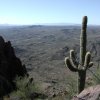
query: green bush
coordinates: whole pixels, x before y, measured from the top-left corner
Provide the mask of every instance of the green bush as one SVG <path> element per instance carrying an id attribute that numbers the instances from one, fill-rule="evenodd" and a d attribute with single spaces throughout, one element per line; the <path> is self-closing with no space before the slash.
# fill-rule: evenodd
<path id="1" fill-rule="evenodd" d="M 15 81 L 16 83 L 17 90 L 12 93 L 11 93 L 10 97 L 18 98 L 18 100 L 32 100 L 30 99 L 31 97 L 30 98 L 31 94 L 37 91 L 38 91 L 38 86 L 33 82 L 29 82 L 29 78 L 28 77 L 20 78 L 22 77 L 17 77 Z"/>
<path id="2" fill-rule="evenodd" d="M 94 85 L 100 84 L 100 67 L 98 66 L 94 74 L 93 75 L 93 79 Z"/>
<path id="3" fill-rule="evenodd" d="M 77 82 L 78 84 L 77 79 L 77 75 L 73 74 L 75 75 L 68 75 L 66 78 L 66 90 L 67 92 L 64 98 L 67 98 L 63 100 L 70 100 L 74 97 L 73 96 L 77 94 L 78 89 L 78 85 Z"/>

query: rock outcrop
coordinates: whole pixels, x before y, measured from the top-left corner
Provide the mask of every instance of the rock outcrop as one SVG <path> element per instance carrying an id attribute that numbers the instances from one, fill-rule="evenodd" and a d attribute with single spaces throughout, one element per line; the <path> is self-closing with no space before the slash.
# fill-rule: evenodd
<path id="1" fill-rule="evenodd" d="M 79 95 L 75 96 L 74 97 L 72 100 L 100 100 L 100 85 L 96 85 L 98 86 L 92 86 L 82 91 Z"/>
<path id="2" fill-rule="evenodd" d="M 23 66 L 19 58 L 17 57 L 16 56 L 14 50 L 14 48 L 12 46 L 10 41 L 6 42 L 4 40 L 2 36 L 0 36 L 0 91 L 2 87 L 4 91 L 5 90 L 7 91 L 3 93 L 0 93 L 0 97 L 1 95 L 5 95 L 5 93 L 9 92 L 13 89 L 15 84 L 13 82 L 16 76 L 23 76 L 27 74 L 26 68 L 24 64 Z"/>

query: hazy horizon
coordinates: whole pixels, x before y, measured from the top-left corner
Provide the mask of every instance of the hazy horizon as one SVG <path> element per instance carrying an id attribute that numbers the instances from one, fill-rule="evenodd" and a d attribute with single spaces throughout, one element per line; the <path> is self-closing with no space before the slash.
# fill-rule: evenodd
<path id="1" fill-rule="evenodd" d="M 11 24 L 3 23 L 5 24 L 0 24 L 0 26 L 81 26 L 81 24 L 73 23 L 43 23 L 29 24 Z M 100 24 L 88 24 L 88 26 L 100 26 Z"/>
<path id="2" fill-rule="evenodd" d="M 81 26 L 83 24 L 71 23 L 38 23 L 36 24 L 0 24 L 0 28 L 2 26 Z M 88 26 L 100 26 L 99 24 L 88 24 Z"/>

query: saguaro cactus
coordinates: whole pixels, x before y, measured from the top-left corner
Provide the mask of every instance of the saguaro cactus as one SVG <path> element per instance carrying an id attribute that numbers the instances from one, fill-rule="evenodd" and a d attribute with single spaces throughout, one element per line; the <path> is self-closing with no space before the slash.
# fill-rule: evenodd
<path id="1" fill-rule="evenodd" d="M 88 52 L 86 51 L 87 37 L 86 31 L 87 25 L 87 16 L 85 16 L 83 17 L 82 26 L 80 38 L 80 60 L 78 63 L 76 60 L 75 53 L 74 55 L 74 50 L 70 50 L 70 57 L 66 57 L 65 59 L 65 63 L 70 70 L 74 72 L 78 72 L 78 93 L 79 93 L 84 89 L 85 85 L 86 76 L 86 72 L 88 68 L 92 67 L 93 63 L 94 62 L 90 62 L 91 56 L 90 52 Z"/>

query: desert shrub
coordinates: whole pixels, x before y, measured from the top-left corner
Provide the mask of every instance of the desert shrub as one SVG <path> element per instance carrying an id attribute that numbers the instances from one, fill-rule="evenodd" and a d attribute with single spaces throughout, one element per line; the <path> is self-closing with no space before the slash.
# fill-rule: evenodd
<path id="1" fill-rule="evenodd" d="M 78 90 L 77 85 L 78 87 L 77 80 L 77 76 L 73 75 L 75 76 L 69 76 L 69 78 L 67 80 L 67 84 L 66 91 L 68 91 L 68 94 L 66 96 L 67 100 L 71 100 L 74 95 L 76 95 L 76 94 Z"/>
<path id="2" fill-rule="evenodd" d="M 93 75 L 93 81 L 95 85 L 100 84 L 100 66 L 98 65 L 96 70 L 94 74 Z"/>
<path id="3" fill-rule="evenodd" d="M 32 100 L 30 99 L 31 97 L 30 98 L 31 94 L 37 91 L 38 91 L 38 86 L 33 82 L 28 81 L 30 80 L 32 80 L 27 77 L 21 78 L 22 77 L 17 77 L 15 81 L 16 83 L 17 90 L 12 93 L 11 93 L 10 97 L 15 98 L 17 98 L 19 100 Z"/>
<path id="4" fill-rule="evenodd" d="M 37 83 L 33 81 L 32 83 L 29 83 L 29 78 L 28 77 L 20 78 L 22 77 L 17 77 L 15 81 L 16 82 L 17 90 L 10 94 L 11 100 L 32 100 L 31 98 L 31 94 L 36 93 L 40 93 L 40 95 L 40 97 L 33 100 L 47 100 L 47 99 L 42 99 L 43 97 L 43 95 L 41 95 L 42 93 L 39 91 L 41 90 L 40 87 L 41 83 L 38 83 L 37 85 Z M 59 95 L 51 99 L 52 100 L 71 100 L 74 95 L 76 95 L 77 91 L 77 77 L 75 76 L 71 76 L 73 75 L 69 76 L 66 78 L 66 86 L 67 84 L 65 91 L 66 89 L 67 93 L 66 95 Z M 49 100 L 49 97 L 48 99 Z"/>

